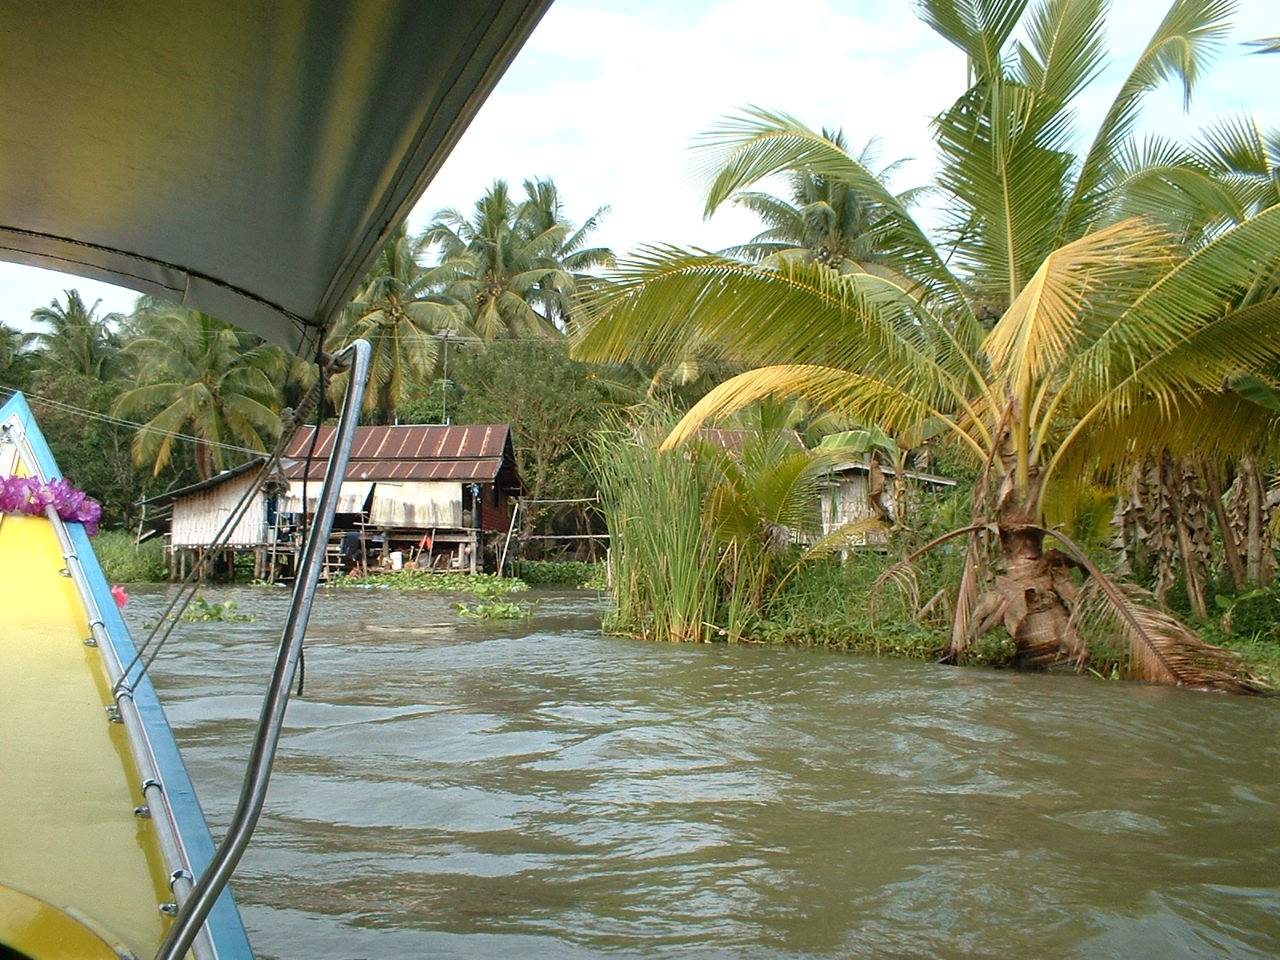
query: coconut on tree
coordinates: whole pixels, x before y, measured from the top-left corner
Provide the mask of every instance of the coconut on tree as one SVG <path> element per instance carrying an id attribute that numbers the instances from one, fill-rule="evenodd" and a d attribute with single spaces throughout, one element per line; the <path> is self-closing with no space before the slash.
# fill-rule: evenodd
<path id="1" fill-rule="evenodd" d="M 583 359 L 664 361 L 671 347 L 696 335 L 752 368 L 709 392 L 667 439 L 671 446 L 694 434 L 701 424 L 769 396 L 793 397 L 900 435 L 934 424 L 981 469 L 970 524 L 929 544 L 891 574 L 909 580 L 914 556 L 949 538 L 968 541 L 948 654 L 958 657 L 987 629 L 1007 629 L 1024 664 L 1084 663 L 1087 637 L 1113 639 L 1134 677 L 1162 682 L 1252 690 L 1234 655 L 1203 642 L 1131 585 L 1116 584 L 1046 518 L 1054 501 L 1070 497 L 1084 478 L 1155 450 L 1223 457 L 1269 443 L 1275 415 L 1227 388 L 1232 378 L 1280 359 L 1280 207 L 1271 205 L 1207 232 L 1187 229 L 1209 207 L 1227 208 L 1230 194 L 1205 166 L 1143 155 L 1133 135 L 1144 95 L 1176 76 L 1188 96 L 1224 34 L 1229 2 L 1176 0 L 1128 75 L 1083 154 L 1077 156 L 1070 110 L 1103 65 L 1105 6 L 1100 0 L 1003 0 L 976 9 L 957 0 L 924 0 L 924 19 L 969 56 L 970 87 L 936 122 L 951 251 L 945 253 L 857 157 L 790 117 L 757 110 L 725 122 L 708 140 L 718 172 L 708 195 L 708 212 L 767 177 L 801 168 L 844 181 L 884 207 L 882 239 L 895 273 L 835 270 L 820 263 L 789 260 L 761 269 L 732 258 L 663 247 L 648 250 L 624 265 L 592 304 L 598 319 L 577 346 Z M 1022 23 L 1027 42 L 1009 39 Z"/>

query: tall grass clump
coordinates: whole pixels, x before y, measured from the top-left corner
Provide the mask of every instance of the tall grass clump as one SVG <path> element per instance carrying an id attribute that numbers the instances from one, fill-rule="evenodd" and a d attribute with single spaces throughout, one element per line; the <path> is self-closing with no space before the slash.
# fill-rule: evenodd
<path id="1" fill-rule="evenodd" d="M 721 611 L 718 594 L 720 561 L 714 548 L 710 521 L 702 509 L 710 481 L 708 468 L 697 455 L 659 453 L 658 447 L 664 433 L 660 425 L 652 424 L 633 430 L 621 429 L 599 435 L 592 457 L 601 493 L 602 507 L 611 536 L 611 560 L 616 608 L 607 625 L 612 629 L 653 639 L 696 642 L 710 639 Z"/>
<path id="2" fill-rule="evenodd" d="M 163 542 L 157 538 L 138 545 L 130 532 L 122 530 L 107 530 L 99 534 L 92 543 L 108 582 L 119 583 L 162 582 L 168 579 L 168 566 L 164 553 Z"/>
<path id="3" fill-rule="evenodd" d="M 740 640 L 748 637 L 758 623 L 773 593 L 799 561 L 799 543 L 817 529 L 819 486 L 828 464 L 825 458 L 796 445 L 793 434 L 766 426 L 745 433 L 740 448 L 732 450 L 698 440 L 667 451 L 659 449 L 675 418 L 666 411 L 652 413 L 642 424 L 601 435 L 593 456 L 606 521 L 611 535 L 613 586 L 616 609 L 608 625 L 619 632 L 668 641 Z"/>

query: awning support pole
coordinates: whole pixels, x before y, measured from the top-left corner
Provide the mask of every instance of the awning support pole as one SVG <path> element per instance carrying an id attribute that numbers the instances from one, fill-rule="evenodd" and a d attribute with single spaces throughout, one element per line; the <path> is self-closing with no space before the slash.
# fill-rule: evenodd
<path id="1" fill-rule="evenodd" d="M 361 410 L 370 363 L 370 345 L 364 340 L 355 340 L 334 358 L 334 364 L 350 368 L 350 376 L 332 453 L 324 479 L 316 515 L 296 579 L 289 610 L 249 758 L 238 805 L 227 832 L 209 864 L 175 918 L 156 956 L 156 960 L 177 960 L 184 957 L 242 857 L 261 814 L 293 682 L 332 527 L 339 496 Z"/>

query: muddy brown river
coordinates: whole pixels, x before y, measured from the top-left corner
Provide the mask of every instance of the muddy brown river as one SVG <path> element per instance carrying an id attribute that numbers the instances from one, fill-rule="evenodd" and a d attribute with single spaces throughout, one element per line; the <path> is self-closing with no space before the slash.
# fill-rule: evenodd
<path id="1" fill-rule="evenodd" d="M 1232 698 L 1077 678 L 962 669 L 810 651 L 717 646 L 676 647 L 603 637 L 594 594 L 540 593 L 535 617 L 511 626 L 466 624 L 443 597 L 343 591 L 321 594 L 307 647 L 305 695 L 291 704 L 265 814 L 233 885 L 256 949 L 263 958 L 830 958 L 1268 958 L 1280 955 L 1280 701 Z M 287 599 L 283 591 L 210 589 L 209 600 L 235 598 L 254 623 L 183 623 L 154 674 L 216 835 L 228 822 Z M 135 632 L 157 614 L 163 591 L 138 587 L 126 612 Z"/>

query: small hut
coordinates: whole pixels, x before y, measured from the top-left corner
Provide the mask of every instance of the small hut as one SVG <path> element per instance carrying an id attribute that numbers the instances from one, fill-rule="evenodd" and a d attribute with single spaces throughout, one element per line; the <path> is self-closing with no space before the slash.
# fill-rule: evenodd
<path id="1" fill-rule="evenodd" d="M 833 466 L 821 495 L 822 535 L 827 535 L 854 521 L 880 519 L 892 523 L 896 511 L 895 500 L 887 488 L 896 478 L 896 468 L 878 462 L 872 454 L 863 459 L 847 461 Z M 951 478 L 906 469 L 903 475 L 908 482 L 908 490 L 937 492 L 954 487 L 957 481 Z M 850 547 L 881 547 L 888 541 L 885 531 L 872 530 L 849 538 Z"/>
<path id="2" fill-rule="evenodd" d="M 486 542 L 509 531 L 512 502 L 523 490 L 516 467 L 509 424 L 365 426 L 358 428 L 340 492 L 327 566 L 330 573 L 349 568 L 416 568 L 473 572 L 481 567 Z M 284 453 L 281 474 L 255 497 L 227 543 L 229 553 L 254 552 L 256 576 L 268 579 L 290 576 L 298 564 L 302 530 L 315 510 L 334 437 L 334 427 L 299 429 Z M 151 508 L 171 507 L 169 542 L 172 573 L 180 576 L 194 556 L 205 550 L 249 485 L 262 461 L 260 457 L 214 478 L 144 501 Z"/>

